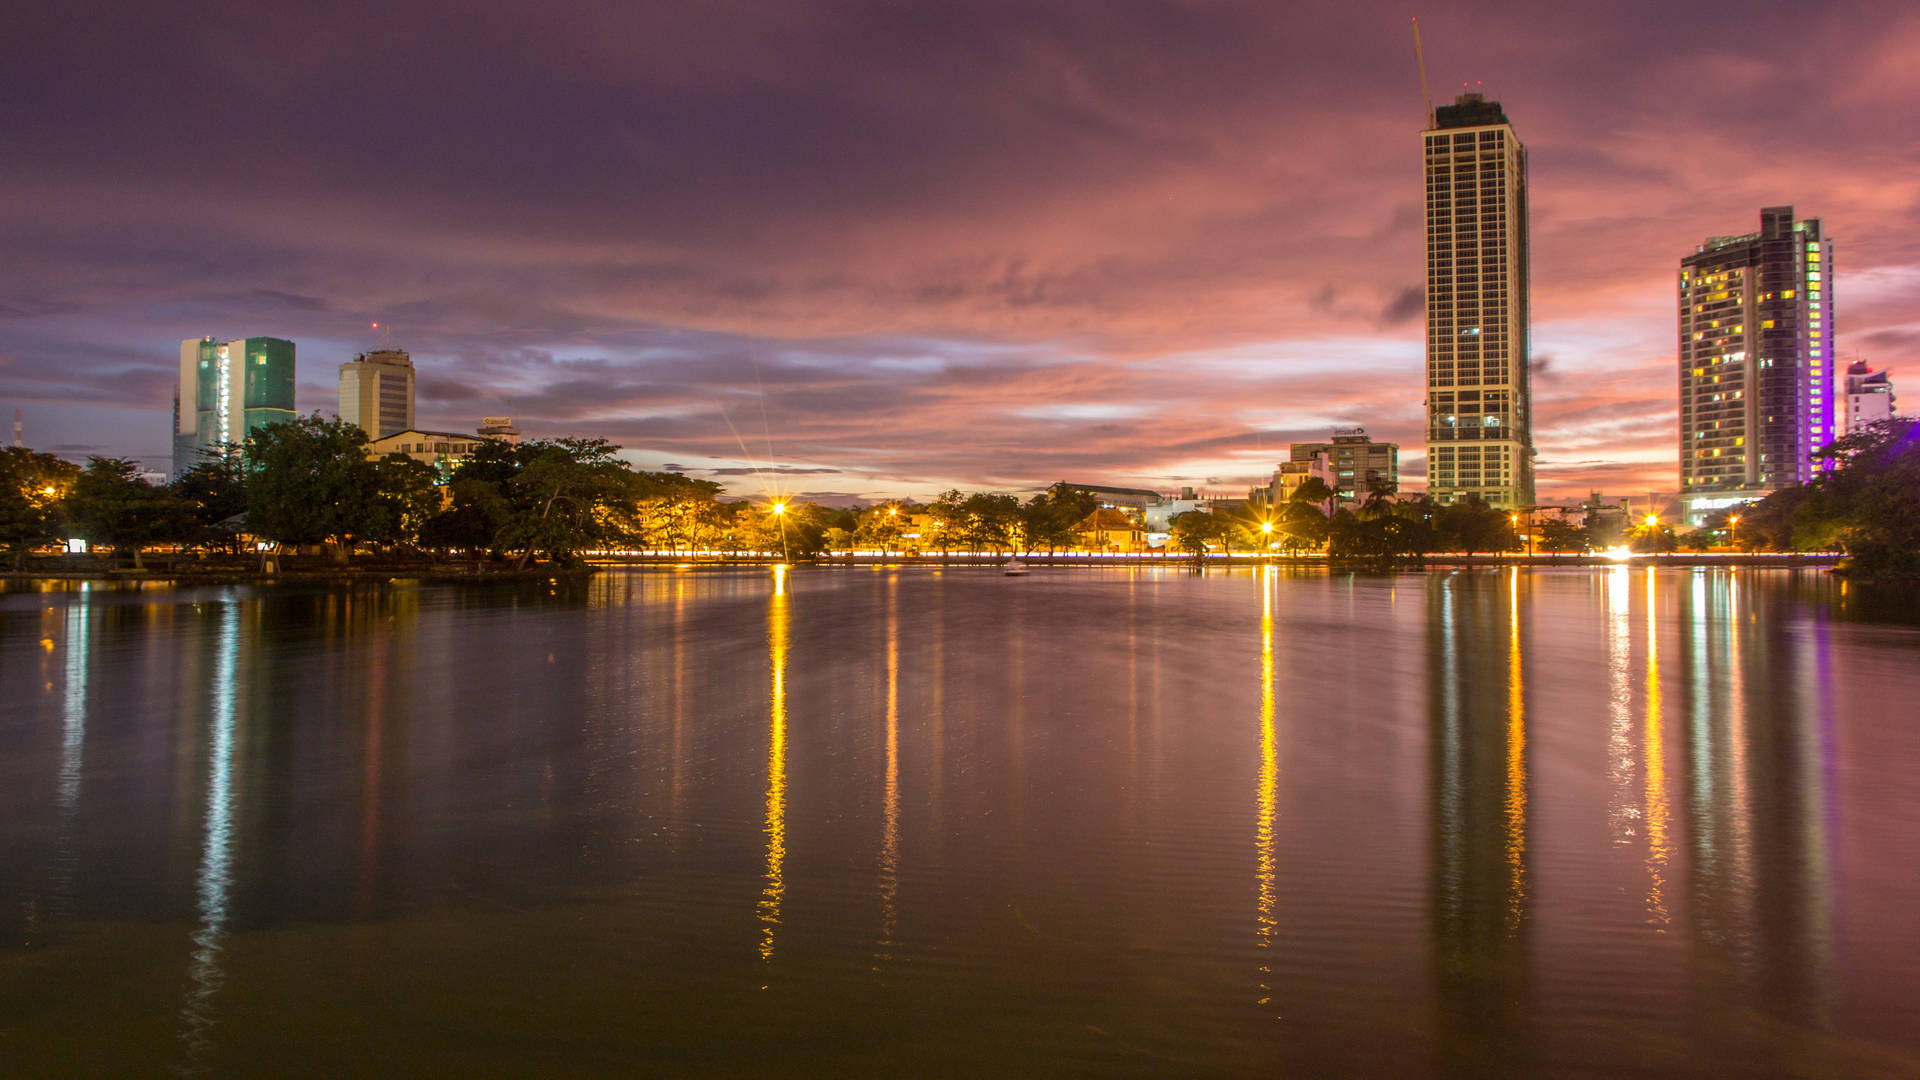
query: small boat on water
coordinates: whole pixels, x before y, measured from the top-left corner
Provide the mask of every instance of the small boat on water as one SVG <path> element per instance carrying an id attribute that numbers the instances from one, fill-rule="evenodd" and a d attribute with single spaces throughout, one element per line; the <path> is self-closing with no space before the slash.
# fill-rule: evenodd
<path id="1" fill-rule="evenodd" d="M 1002 564 L 1003 574 L 1007 576 L 1023 576 L 1029 573 L 1031 569 L 1017 558 L 1011 558 Z"/>

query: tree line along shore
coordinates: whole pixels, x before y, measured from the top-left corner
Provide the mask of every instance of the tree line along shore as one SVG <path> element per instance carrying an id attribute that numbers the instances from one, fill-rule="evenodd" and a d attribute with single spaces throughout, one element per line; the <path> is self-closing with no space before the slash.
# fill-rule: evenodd
<path id="1" fill-rule="evenodd" d="M 1103 548 L 1097 497 L 1063 482 L 1023 502 L 1011 494 L 950 491 L 929 502 L 898 501 L 849 510 L 794 499 L 728 500 L 718 482 L 632 468 L 606 440 L 561 439 L 487 443 L 448 469 L 399 454 L 369 459 L 366 435 L 355 425 L 314 415 L 256 429 L 245 443 L 206 454 L 165 485 L 150 484 L 128 458 L 91 457 L 84 466 L 18 446 L 0 451 L 0 543 L 14 572 L 64 573 L 124 563 L 139 571 L 157 554 L 169 572 L 195 574 L 344 573 L 519 576 L 583 571 L 592 555 L 806 560 L 857 551 L 869 557 L 922 559 L 1086 552 Z M 1318 479 L 1309 480 L 1284 504 L 1181 514 L 1169 524 L 1171 551 L 1200 561 L 1253 553 L 1380 565 L 1508 553 L 1578 556 L 1605 551 L 1844 552 L 1844 570 L 1865 579 L 1920 579 L 1920 433 L 1911 419 L 1895 419 L 1850 434 L 1824 450 L 1816 479 L 1721 513 L 1690 533 L 1656 521 L 1578 526 L 1550 515 L 1528 521 L 1475 500 L 1445 505 L 1377 490 L 1355 508 L 1340 507 Z M 83 563 L 64 551 L 77 538 L 96 553 Z"/>

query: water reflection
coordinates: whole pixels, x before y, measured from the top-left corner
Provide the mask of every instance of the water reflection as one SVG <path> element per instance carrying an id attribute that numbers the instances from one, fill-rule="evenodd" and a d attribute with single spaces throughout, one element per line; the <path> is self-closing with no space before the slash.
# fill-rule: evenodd
<path id="1" fill-rule="evenodd" d="M 770 962 L 774 954 L 775 933 L 781 919 L 786 857 L 787 733 L 786 674 L 790 612 L 787 591 L 787 566 L 774 566 L 774 583 L 767 614 L 767 635 L 770 678 L 768 740 L 768 782 L 765 799 L 765 879 L 757 910 L 762 929 L 759 950 L 762 960 Z"/>
<path id="2" fill-rule="evenodd" d="M 202 852 L 196 880 L 199 926 L 192 936 L 193 948 L 188 967 L 189 988 L 183 1009 L 181 1038 L 186 1049 L 190 1071 L 203 1071 L 214 1049 L 211 1033 L 216 1023 L 215 999 L 226 979 L 220 963 L 227 936 L 229 890 L 232 885 L 231 859 L 234 809 L 234 746 L 238 716 L 237 670 L 240 645 L 241 605 L 235 597 L 221 605 L 209 699 L 209 742 L 207 794 Z"/>
<path id="3" fill-rule="evenodd" d="M 63 609 L 63 664 L 60 763 L 56 788 L 57 823 L 51 913 L 55 919 L 72 919 L 75 915 L 75 882 L 79 861 L 76 825 L 80 797 L 87 718 L 87 693 L 90 662 L 90 605 L 85 601 L 89 583 L 83 583 L 79 595 Z"/>
<path id="4" fill-rule="evenodd" d="M 1527 725 L 1521 579 L 1515 575 L 1462 572 L 1436 578 L 1429 587 L 1429 698 L 1433 732 L 1433 843 L 1431 916 L 1441 1033 L 1438 1048 L 1444 1069 L 1513 1068 L 1527 1057 L 1529 858 Z"/>
<path id="5" fill-rule="evenodd" d="M 1679 593 L 1682 676 L 1688 725 L 1685 803 L 1692 828 L 1687 886 L 1693 938 L 1711 962 L 1698 968 L 1698 977 L 1722 999 L 1746 1002 L 1766 1013 L 1823 1024 L 1831 1003 L 1831 875 L 1828 832 L 1832 813 L 1827 789 L 1833 715 L 1824 619 L 1798 625 L 1791 613 L 1743 599 L 1730 574 L 1695 573 Z"/>
<path id="6" fill-rule="evenodd" d="M 881 850 L 879 862 L 879 888 L 882 914 L 880 940 L 883 960 L 887 958 L 884 950 L 894 947 L 897 928 L 898 865 L 900 836 L 899 746 L 899 649 L 898 574 L 888 575 L 886 586 L 886 617 L 884 769 L 882 788 L 883 821 Z"/>
<path id="7" fill-rule="evenodd" d="M 1919 884 L 1904 872 L 1919 819 L 1903 767 L 1920 749 L 1898 710 L 1920 693 L 1920 636 L 1903 625 L 1849 623 L 1834 583 L 1751 572 L 1454 573 L 1336 581 L 1273 567 L 1233 576 L 810 569 L 609 577 L 587 590 L 211 590 L 1 596 L 0 702 L 0 931 L 27 945 L 0 979 L 7 1071 L 38 1076 L 97 1042 L 132 1060 L 243 1074 L 313 1052 L 312 1071 L 353 1071 L 332 1047 L 377 1039 L 419 1072 L 461 1073 L 480 1045 L 508 1071 L 594 1071 L 599 1049 L 537 1061 L 561 1037 L 637 1060 L 717 1060 L 714 1072 L 858 1072 L 864 1055 L 911 1054 L 967 1073 L 1105 1071 L 1323 1074 L 1765 1071 L 1855 1076 L 1859 1045 L 1912 1074 L 1906 1003 L 1920 995 Z M 112 1007 L 129 1020 L 86 1041 L 71 1035 Z M 367 1001 L 404 1020 L 369 1027 Z M 778 979 L 804 993 L 747 994 Z"/>
<path id="8" fill-rule="evenodd" d="M 1666 771 L 1659 648 L 1658 605 L 1654 572 L 1650 569 L 1647 573 L 1645 628 L 1647 637 L 1643 732 L 1644 738 L 1645 782 L 1644 812 L 1648 849 L 1646 859 L 1648 886 L 1645 903 L 1649 924 L 1664 934 L 1671 921 L 1666 895 L 1666 876 L 1672 855 L 1669 834 L 1670 811 L 1666 786 Z M 1615 570 L 1624 586 L 1625 567 Z"/>
<path id="9" fill-rule="evenodd" d="M 1276 834 L 1278 755 L 1275 728 L 1275 704 L 1273 634 L 1273 608 L 1274 590 L 1273 567 L 1262 567 L 1260 584 L 1262 592 L 1259 736 L 1260 767 L 1256 800 L 1256 873 L 1257 887 L 1256 946 L 1264 952 L 1271 950 L 1277 925 Z M 1258 1005 L 1266 1006 L 1272 1004 L 1272 958 L 1261 956 Z"/>

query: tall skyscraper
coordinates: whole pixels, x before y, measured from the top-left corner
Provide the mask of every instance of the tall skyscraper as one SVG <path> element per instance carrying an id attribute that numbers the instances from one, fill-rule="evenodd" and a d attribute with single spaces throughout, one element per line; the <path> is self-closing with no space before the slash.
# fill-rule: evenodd
<path id="1" fill-rule="evenodd" d="M 1711 238 L 1680 261 L 1678 292 L 1681 492 L 1689 522 L 1698 523 L 1709 514 L 1813 477 L 1813 454 L 1837 437 L 1832 314 L 1832 247 L 1817 219 L 1795 221 L 1791 205 L 1761 209 L 1760 232 Z"/>
<path id="2" fill-rule="evenodd" d="M 1435 126 L 1424 133 L 1426 179 L 1428 488 L 1436 500 L 1450 503 L 1475 495 L 1501 508 L 1531 505 L 1535 499 L 1529 372 L 1529 261 L 1526 154 L 1500 104 L 1470 92 L 1435 110 Z"/>
<path id="3" fill-rule="evenodd" d="M 359 425 L 373 441 L 412 428 L 415 424 L 415 371 L 407 351 L 389 343 L 356 356 L 353 361 L 340 365 L 338 414 L 342 420 Z"/>
<path id="4" fill-rule="evenodd" d="M 201 450 L 211 450 L 223 444 L 243 444 L 249 432 L 266 424 L 295 419 L 295 343 L 265 336 L 218 342 L 209 337 L 181 341 L 179 378 L 174 401 L 173 471 L 177 474 L 194 465 Z"/>

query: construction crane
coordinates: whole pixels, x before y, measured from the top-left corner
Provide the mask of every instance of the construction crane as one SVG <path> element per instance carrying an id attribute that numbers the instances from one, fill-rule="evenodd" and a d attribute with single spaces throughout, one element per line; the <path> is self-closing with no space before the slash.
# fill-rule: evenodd
<path id="1" fill-rule="evenodd" d="M 1417 16 L 1412 21 L 1413 36 L 1420 79 L 1427 127 L 1430 131 L 1435 125 L 1435 116 L 1430 96 L 1424 64 L 1424 56 L 1420 39 Z"/>

